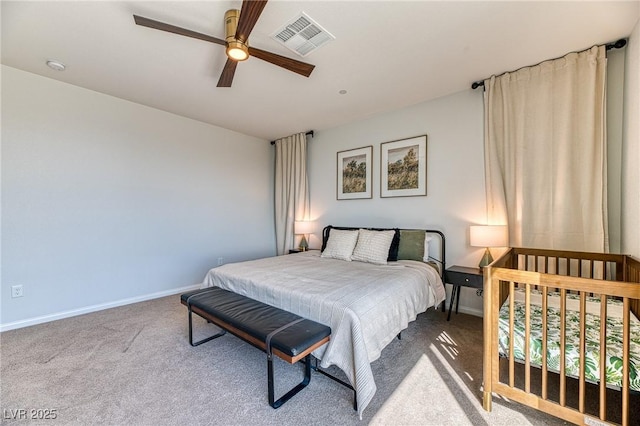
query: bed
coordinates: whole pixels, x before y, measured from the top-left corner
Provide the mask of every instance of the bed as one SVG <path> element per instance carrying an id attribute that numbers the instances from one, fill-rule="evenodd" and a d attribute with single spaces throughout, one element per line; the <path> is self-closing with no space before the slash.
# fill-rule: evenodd
<path id="1" fill-rule="evenodd" d="M 331 327 L 331 341 L 312 352 L 324 369 L 334 364 L 343 371 L 356 392 L 357 408 L 360 416 L 375 394 L 376 387 L 370 364 L 380 357 L 381 351 L 419 314 L 431 307 L 436 307 L 446 298 L 441 273 L 444 269 L 444 236 L 440 231 L 424 230 L 395 230 L 349 228 L 328 226 L 323 231 L 323 249 L 224 265 L 210 270 L 204 280 L 204 286 L 215 286 L 241 294 Z M 374 244 L 363 244 L 363 235 L 380 236 L 383 232 L 388 236 L 393 233 L 391 246 L 387 246 L 383 261 L 376 263 L 352 260 L 358 252 L 358 247 L 371 248 Z M 360 237 L 354 248 L 340 241 L 340 253 L 335 251 L 339 237 L 350 232 L 360 233 Z M 424 260 L 438 260 L 441 265 L 434 265 Z M 432 235 L 438 238 L 437 245 L 431 242 Z M 437 246 L 437 254 L 433 253 L 433 246 Z"/>
<path id="2" fill-rule="evenodd" d="M 490 412 L 494 393 L 577 424 L 607 424 L 615 421 L 624 425 L 640 422 L 640 411 L 637 407 L 640 387 L 640 262 L 632 257 L 623 255 L 519 248 L 512 248 L 485 269 L 483 407 Z"/>

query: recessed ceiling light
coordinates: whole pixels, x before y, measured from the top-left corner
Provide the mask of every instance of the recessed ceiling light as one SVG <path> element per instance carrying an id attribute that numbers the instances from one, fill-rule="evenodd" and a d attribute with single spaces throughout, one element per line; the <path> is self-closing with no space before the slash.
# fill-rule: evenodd
<path id="1" fill-rule="evenodd" d="M 347 93 L 347 92 L 348 91 L 343 89 L 339 91 L 339 94 L 343 95 Z"/>
<path id="2" fill-rule="evenodd" d="M 64 71 L 66 67 L 64 64 L 58 61 L 54 60 L 48 60 L 46 63 L 47 66 L 52 69 L 58 71 Z"/>

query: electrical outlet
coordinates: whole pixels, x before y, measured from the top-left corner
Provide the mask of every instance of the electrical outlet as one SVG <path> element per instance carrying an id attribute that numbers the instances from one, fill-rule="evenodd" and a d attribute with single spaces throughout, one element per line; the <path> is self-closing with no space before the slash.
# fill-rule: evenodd
<path id="1" fill-rule="evenodd" d="M 224 258 L 222 257 L 218 257 L 217 261 L 217 265 L 219 266 L 223 265 L 224 261 Z"/>
<path id="2" fill-rule="evenodd" d="M 11 292 L 12 298 L 22 297 L 23 295 L 23 286 L 21 285 L 15 285 L 11 287 Z"/>

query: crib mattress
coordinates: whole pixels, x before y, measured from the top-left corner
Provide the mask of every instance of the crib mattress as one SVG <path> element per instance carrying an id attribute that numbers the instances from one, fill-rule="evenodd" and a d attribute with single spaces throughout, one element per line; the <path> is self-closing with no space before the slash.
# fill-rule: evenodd
<path id="1" fill-rule="evenodd" d="M 622 302 L 617 300 L 607 300 L 606 377 L 608 387 L 621 387 L 623 371 L 622 350 Z M 600 379 L 600 299 L 587 297 L 586 332 L 585 380 L 597 384 Z M 567 293 L 565 363 L 566 375 L 579 378 L 580 319 L 579 312 L 579 295 Z M 548 325 L 547 364 L 549 371 L 559 372 L 560 362 L 560 293 L 549 292 L 547 321 Z M 539 368 L 542 363 L 542 320 L 541 291 L 531 289 L 530 364 Z M 525 310 L 525 289 L 516 289 L 514 304 L 514 356 L 516 360 L 524 362 Z M 631 312 L 630 329 L 630 389 L 640 392 L 640 321 Z M 501 355 L 509 356 L 509 298 L 501 307 L 499 315 L 499 350 Z"/>

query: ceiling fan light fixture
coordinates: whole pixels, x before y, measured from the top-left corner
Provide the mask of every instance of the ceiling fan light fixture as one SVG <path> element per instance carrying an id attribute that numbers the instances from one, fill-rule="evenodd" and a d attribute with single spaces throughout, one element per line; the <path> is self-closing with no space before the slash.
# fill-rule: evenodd
<path id="1" fill-rule="evenodd" d="M 243 61 L 249 58 L 249 53 L 248 48 L 246 44 L 236 40 L 234 41 L 228 42 L 228 45 L 226 51 L 227 56 L 231 59 L 237 61 Z"/>
<path id="2" fill-rule="evenodd" d="M 236 38 L 237 27 L 240 14 L 240 10 L 232 9 L 226 12 L 224 17 L 225 23 L 225 37 L 227 44 L 226 53 L 229 58 L 236 61 L 243 61 L 249 58 L 249 54 L 247 40 L 240 40 Z"/>

